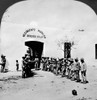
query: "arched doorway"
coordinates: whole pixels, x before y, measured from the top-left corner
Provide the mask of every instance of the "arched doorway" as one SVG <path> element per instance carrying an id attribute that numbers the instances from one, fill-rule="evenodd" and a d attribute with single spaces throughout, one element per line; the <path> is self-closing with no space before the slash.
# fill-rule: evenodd
<path id="1" fill-rule="evenodd" d="M 26 41 L 25 44 L 25 46 L 28 46 L 31 50 L 32 54 L 30 55 L 34 57 L 32 58 L 38 58 L 39 59 L 38 64 L 38 68 L 40 68 L 40 63 L 43 50 L 44 43 L 43 42 L 35 41 Z"/>

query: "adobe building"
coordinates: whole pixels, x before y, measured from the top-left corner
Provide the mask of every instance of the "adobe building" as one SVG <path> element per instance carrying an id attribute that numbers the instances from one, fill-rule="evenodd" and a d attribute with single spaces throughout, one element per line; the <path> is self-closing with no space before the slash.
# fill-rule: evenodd
<path id="1" fill-rule="evenodd" d="M 60 57 L 58 58 L 64 57 L 64 53 L 62 50 L 63 48 L 63 44 L 62 46 L 61 44 L 62 48 L 58 46 L 58 42 L 61 41 L 66 41 L 66 36 L 68 41 L 74 41 L 75 44 L 72 48 L 71 53 L 71 57 L 74 58 L 78 57 L 79 58 L 84 57 L 87 63 L 92 65 L 97 64 L 97 44 L 97 27 L 96 29 L 97 23 L 97 17 L 93 10 L 88 6 L 80 2 L 75 1 L 71 0 L 44 0 L 46 1 L 40 3 L 40 0 L 34 1 L 35 0 L 30 0 L 28 1 L 15 4 L 9 8 L 8 8 L 7 12 L 3 15 L 1 26 L 1 38 L 0 36 L 1 41 L 0 46 L 1 44 L 1 54 L 7 55 L 6 56 L 6 57 L 9 63 L 9 69 L 15 69 L 15 60 L 19 60 L 21 66 L 21 59 L 24 55 L 28 47 L 29 46 L 33 45 L 38 48 L 39 51 L 41 51 L 42 56 L 55 57 Z"/>

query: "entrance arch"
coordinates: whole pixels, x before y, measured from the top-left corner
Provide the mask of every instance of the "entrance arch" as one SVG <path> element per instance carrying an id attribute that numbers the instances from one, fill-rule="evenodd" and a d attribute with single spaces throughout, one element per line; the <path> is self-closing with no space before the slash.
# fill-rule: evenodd
<path id="1" fill-rule="evenodd" d="M 25 44 L 26 46 L 30 47 L 33 53 L 33 57 L 38 57 L 41 58 L 43 50 L 44 43 L 43 42 L 35 41 L 26 41 Z M 37 55 L 38 56 L 36 56 L 36 55 Z"/>
<path id="2" fill-rule="evenodd" d="M 44 43 L 39 41 L 26 41 L 25 44 L 25 46 L 28 46 L 31 50 L 33 58 L 38 58 L 39 59 L 38 64 L 38 68 L 40 68 L 41 55 L 42 57 Z"/>

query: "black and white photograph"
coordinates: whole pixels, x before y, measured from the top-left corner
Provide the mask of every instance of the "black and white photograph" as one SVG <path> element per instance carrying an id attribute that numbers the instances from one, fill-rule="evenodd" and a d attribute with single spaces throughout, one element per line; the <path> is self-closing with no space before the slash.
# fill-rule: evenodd
<path id="1" fill-rule="evenodd" d="M 97 100 L 97 0 L 0 0 L 0 100 Z"/>

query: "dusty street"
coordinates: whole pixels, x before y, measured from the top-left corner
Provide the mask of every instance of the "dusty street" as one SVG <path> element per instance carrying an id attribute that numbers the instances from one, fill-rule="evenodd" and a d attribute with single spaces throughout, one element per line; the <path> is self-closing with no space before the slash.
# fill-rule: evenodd
<path id="1" fill-rule="evenodd" d="M 97 69 L 96 67 L 90 67 L 88 71 L 88 76 L 89 83 L 87 84 L 78 83 L 74 81 L 70 81 L 72 80 L 65 78 L 67 77 L 62 78 L 59 74 L 59 76 L 55 76 L 54 74 L 50 72 L 41 71 L 35 71 L 36 75 L 33 77 L 28 78 L 24 79 L 21 76 L 21 70 L 20 72 L 16 72 L 0 73 L 0 100 L 97 100 L 97 77 L 96 73 Z M 77 96 L 73 96 L 72 94 L 72 90 L 75 89 L 76 89 L 78 94 Z"/>

